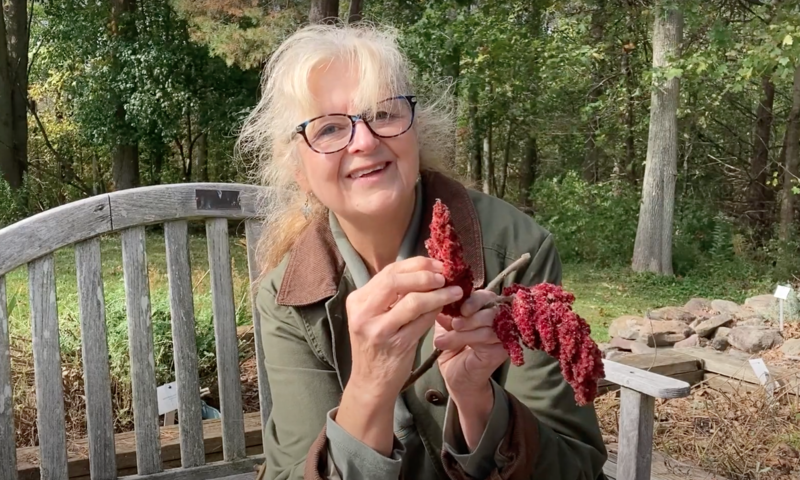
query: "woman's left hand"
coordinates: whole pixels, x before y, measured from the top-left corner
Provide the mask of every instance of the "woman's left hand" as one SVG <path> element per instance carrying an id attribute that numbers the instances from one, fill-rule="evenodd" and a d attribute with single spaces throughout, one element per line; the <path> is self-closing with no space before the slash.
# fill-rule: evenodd
<path id="1" fill-rule="evenodd" d="M 438 360 L 439 368 L 451 394 L 456 398 L 482 392 L 491 391 L 489 380 L 494 372 L 509 356 L 492 328 L 497 311 L 497 307 L 480 310 L 481 307 L 498 298 L 497 294 L 488 290 L 475 290 L 463 304 L 461 310 L 462 316 L 453 318 L 442 314 L 438 315 L 435 327 L 434 346 L 443 351 Z"/>

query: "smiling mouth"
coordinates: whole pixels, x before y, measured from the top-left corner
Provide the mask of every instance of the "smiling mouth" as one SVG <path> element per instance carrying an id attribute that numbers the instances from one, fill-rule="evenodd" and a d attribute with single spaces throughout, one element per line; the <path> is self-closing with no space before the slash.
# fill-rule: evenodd
<path id="1" fill-rule="evenodd" d="M 357 179 L 368 176 L 373 175 L 382 171 L 389 165 L 389 162 L 385 162 L 374 166 L 370 168 L 364 169 L 359 170 L 347 176 L 352 179 Z"/>

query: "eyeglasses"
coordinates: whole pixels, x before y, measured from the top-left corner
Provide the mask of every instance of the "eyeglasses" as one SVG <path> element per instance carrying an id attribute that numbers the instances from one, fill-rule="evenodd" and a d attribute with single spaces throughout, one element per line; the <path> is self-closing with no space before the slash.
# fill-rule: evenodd
<path id="1" fill-rule="evenodd" d="M 398 136 L 409 130 L 414 120 L 416 101 L 416 96 L 399 96 L 381 101 L 378 105 L 375 112 L 366 112 L 359 115 L 337 114 L 330 114 L 317 117 L 306 121 L 297 126 L 293 135 L 301 134 L 309 147 L 317 153 L 328 154 L 340 151 L 347 147 L 352 141 L 354 137 L 356 123 L 361 120 L 374 135 L 383 138 L 390 138 Z"/>

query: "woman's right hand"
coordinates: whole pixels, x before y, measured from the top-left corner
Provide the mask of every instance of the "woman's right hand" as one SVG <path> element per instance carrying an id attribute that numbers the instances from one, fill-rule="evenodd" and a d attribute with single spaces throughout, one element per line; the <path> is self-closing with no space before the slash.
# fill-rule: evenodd
<path id="1" fill-rule="evenodd" d="M 445 280 L 441 273 L 443 268 L 441 261 L 421 256 L 396 262 L 381 270 L 365 285 L 348 296 L 346 306 L 351 343 L 352 359 L 351 372 L 336 419 L 337 423 L 354 436 L 375 449 L 387 455 L 391 452 L 393 416 L 395 400 L 412 370 L 418 344 L 423 335 L 434 325 L 436 317 L 444 306 L 460 299 L 464 292 L 457 286 L 443 288 Z"/>

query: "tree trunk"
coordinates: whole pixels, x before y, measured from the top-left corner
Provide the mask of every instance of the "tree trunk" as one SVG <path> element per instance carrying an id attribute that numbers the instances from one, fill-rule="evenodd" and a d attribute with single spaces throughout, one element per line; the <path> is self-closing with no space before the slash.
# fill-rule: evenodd
<path id="1" fill-rule="evenodd" d="M 339 0 L 312 0 L 309 15 L 309 23 L 315 24 L 320 23 L 333 23 L 338 19 L 339 9 Z"/>
<path id="2" fill-rule="evenodd" d="M 792 106 L 787 124 L 785 169 L 783 177 L 783 185 L 780 228 L 780 240 L 788 241 L 792 233 L 795 214 L 795 194 L 792 189 L 800 188 L 800 181 L 798 177 L 798 166 L 800 158 L 800 63 L 795 68 L 792 95 Z"/>
<path id="3" fill-rule="evenodd" d="M 530 190 L 533 186 L 535 182 L 538 165 L 538 150 L 536 136 L 530 135 L 527 140 L 525 150 L 525 156 L 521 164 L 519 180 L 519 202 L 521 209 L 527 213 L 532 213 L 531 208 Z"/>
<path id="4" fill-rule="evenodd" d="M 762 78 L 763 97 L 757 106 L 756 121 L 753 142 L 754 146 L 750 164 L 750 181 L 748 188 L 749 217 L 752 223 L 759 227 L 765 227 L 768 221 L 767 209 L 768 199 L 768 188 L 766 184 L 768 180 L 768 166 L 771 130 L 773 118 L 772 114 L 774 99 L 775 87 L 770 78 L 766 76 Z"/>
<path id="5" fill-rule="evenodd" d="M 14 189 L 19 188 L 22 183 L 22 174 L 16 161 L 14 153 L 13 106 L 13 83 L 9 68 L 9 64 L 5 17 L 4 10 L 0 8 L 0 43 L 0 172 L 7 183 Z"/>
<path id="6" fill-rule="evenodd" d="M 629 0 L 628 5 L 628 10 L 626 18 L 627 32 L 630 37 L 629 42 L 624 46 L 623 55 L 623 73 L 625 77 L 626 111 L 625 119 L 626 131 L 626 137 L 625 141 L 626 151 L 626 169 L 629 182 L 634 185 L 638 182 L 638 178 L 635 145 L 635 100 L 634 93 L 636 90 L 636 81 L 631 63 L 633 50 L 635 49 L 636 31 L 637 24 L 634 10 L 635 6 L 634 2 Z"/>
<path id="7" fill-rule="evenodd" d="M 677 115 L 679 100 L 679 78 L 675 77 L 661 84 L 653 86 L 651 97 L 649 135 L 641 204 L 632 262 L 633 271 L 648 271 L 669 275 L 673 274 L 672 261 L 672 222 L 673 218 L 678 146 Z M 663 2 L 657 2 L 654 12 L 655 17 L 653 39 L 653 67 L 658 68 L 668 66 L 668 57 L 679 58 L 683 26 L 682 11 L 670 8 L 665 11 Z"/>
<path id="8" fill-rule="evenodd" d="M 354 23 L 359 22 L 362 18 L 363 0 L 351 0 L 349 10 L 348 23 Z"/>
<path id="9" fill-rule="evenodd" d="M 207 135 L 206 133 L 202 133 L 197 140 L 197 152 L 195 158 L 195 173 L 196 177 L 195 181 L 202 182 L 209 182 L 208 167 L 208 152 Z"/>
<path id="10" fill-rule="evenodd" d="M 470 181 L 476 186 L 480 184 L 482 177 L 482 147 L 480 131 L 480 124 L 478 118 L 477 101 L 478 103 L 478 94 L 476 88 L 470 88 L 469 93 L 469 109 L 468 113 L 470 128 L 470 140 L 471 146 L 469 167 L 468 169 Z"/>
<path id="11" fill-rule="evenodd" d="M 597 133 L 600 127 L 600 113 L 595 111 L 590 118 L 585 141 L 585 153 L 583 169 L 583 179 L 590 183 L 596 183 L 599 179 L 599 160 L 601 155 L 600 148 L 597 144 Z M 604 20 L 605 0 L 597 0 L 591 18 L 590 35 L 592 45 L 598 45 L 602 43 L 604 36 Z M 597 59 L 594 62 L 592 86 L 588 95 L 589 104 L 593 105 L 598 102 L 603 93 L 602 81 L 603 77 L 601 60 Z M 598 107 L 592 106 L 593 111 Z"/>
<path id="12" fill-rule="evenodd" d="M 492 156 L 492 127 L 491 124 L 487 126 L 487 131 L 483 140 L 483 158 L 484 164 L 483 169 L 485 173 L 483 180 L 483 192 L 490 195 L 494 193 L 494 168 Z"/>
<path id="13" fill-rule="evenodd" d="M 504 199 L 507 182 L 508 171 L 510 160 L 512 137 L 513 139 L 513 126 L 510 120 L 504 149 L 504 153 L 501 165 L 500 178 L 500 183 L 498 189 L 498 197 Z"/>
<path id="14" fill-rule="evenodd" d="M 126 118 L 125 103 L 121 92 L 117 92 L 115 115 L 118 123 L 124 132 L 117 144 L 113 146 L 112 170 L 113 190 L 122 190 L 136 187 L 140 185 L 139 164 L 139 151 L 137 142 L 128 141 L 130 130 Z M 136 0 L 112 0 L 111 8 L 112 20 L 112 33 L 119 41 L 125 39 L 134 39 L 137 34 L 133 15 L 136 9 Z M 118 59 L 114 59 L 114 65 L 120 69 Z"/>
<path id="15" fill-rule="evenodd" d="M 12 105 L 13 111 L 13 133 L 14 157 L 21 180 L 28 163 L 27 154 L 28 132 L 27 110 L 28 104 L 28 50 L 29 44 L 27 0 L 12 0 L 7 3 L 7 26 L 9 71 L 13 87 Z"/>

